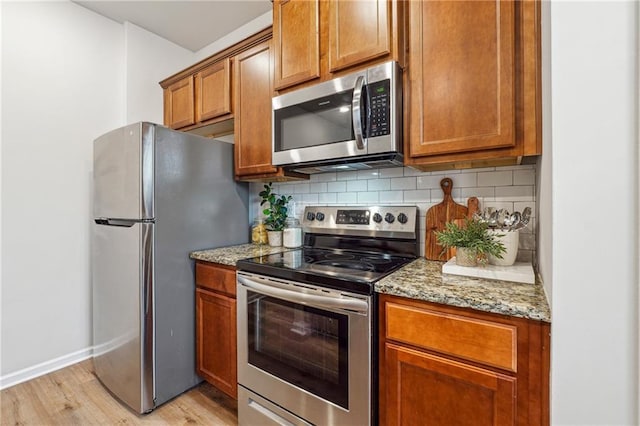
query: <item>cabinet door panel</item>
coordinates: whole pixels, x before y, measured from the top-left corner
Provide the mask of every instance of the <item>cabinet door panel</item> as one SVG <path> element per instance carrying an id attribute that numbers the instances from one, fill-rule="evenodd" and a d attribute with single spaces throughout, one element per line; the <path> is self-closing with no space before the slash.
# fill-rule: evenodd
<path id="1" fill-rule="evenodd" d="M 274 44 L 275 90 L 280 89 L 320 77 L 319 40 L 319 7 L 318 0 L 275 0 L 273 8 L 274 16 Z"/>
<path id="2" fill-rule="evenodd" d="M 165 125 L 171 128 L 176 129 L 191 125 L 195 123 L 194 103 L 194 92 L 193 77 L 189 76 L 171 85 L 164 90 L 165 112 Z"/>
<path id="3" fill-rule="evenodd" d="M 221 116 L 232 112 L 231 105 L 231 93 L 230 62 L 230 58 L 225 58 L 219 62 L 210 66 L 196 74 L 195 79 L 196 121 L 199 122 Z"/>
<path id="4" fill-rule="evenodd" d="M 390 31 L 391 26 L 390 17 L 391 2 L 384 0 L 373 0 L 351 1 L 329 0 L 329 71 L 334 72 L 390 53 Z"/>
<path id="5" fill-rule="evenodd" d="M 491 1 L 442 1 L 410 2 L 410 91 L 410 156 L 432 155 L 515 146 L 515 97 L 514 62 L 515 19 L 514 2 L 495 0 Z"/>
<path id="6" fill-rule="evenodd" d="M 236 321 L 236 303 L 235 299 L 200 289 L 196 289 L 197 372 L 209 382 L 230 396 L 237 399 L 237 385 L 236 332 L 237 328 Z"/>
<path id="7" fill-rule="evenodd" d="M 235 172 L 237 176 L 276 172 L 278 170 L 271 165 L 272 149 L 271 137 L 272 133 L 271 100 L 273 94 L 272 85 L 272 74 L 270 41 L 259 45 L 238 55 L 235 62 Z"/>
<path id="8" fill-rule="evenodd" d="M 381 404 L 385 404 L 385 418 L 381 419 L 381 424 L 392 425 L 417 425 L 444 426 L 459 425 L 480 426 L 484 425 L 493 426 L 513 425 L 515 421 L 516 397 L 516 379 L 487 370 L 449 360 L 425 353 L 387 343 L 385 347 L 386 372 L 385 377 L 386 383 L 382 383 L 381 390 L 387 394 L 381 396 Z"/>

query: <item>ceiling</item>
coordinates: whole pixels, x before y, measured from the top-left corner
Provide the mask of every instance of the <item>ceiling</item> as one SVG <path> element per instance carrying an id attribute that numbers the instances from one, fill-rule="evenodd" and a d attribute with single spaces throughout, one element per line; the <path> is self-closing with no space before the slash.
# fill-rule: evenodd
<path id="1" fill-rule="evenodd" d="M 187 49 L 195 52 L 217 40 L 234 30 L 272 9 L 272 4 L 270 0 L 211 0 L 207 1 L 74 1 L 82 6 L 120 23 L 130 22 Z"/>

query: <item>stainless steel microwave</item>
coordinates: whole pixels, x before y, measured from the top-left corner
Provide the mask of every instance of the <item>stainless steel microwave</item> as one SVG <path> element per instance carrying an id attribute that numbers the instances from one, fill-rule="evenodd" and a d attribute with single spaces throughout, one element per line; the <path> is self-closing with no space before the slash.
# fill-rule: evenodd
<path id="1" fill-rule="evenodd" d="M 383 64 L 272 98 L 273 131 L 272 136 L 272 164 L 303 173 L 315 173 L 336 170 L 352 170 L 403 165 L 402 142 L 402 70 L 396 62 L 388 62 Z"/>

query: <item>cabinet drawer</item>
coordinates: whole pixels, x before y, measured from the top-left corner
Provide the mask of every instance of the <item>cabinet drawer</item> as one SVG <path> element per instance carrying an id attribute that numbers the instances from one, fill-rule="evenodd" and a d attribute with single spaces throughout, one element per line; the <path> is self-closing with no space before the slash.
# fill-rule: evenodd
<path id="1" fill-rule="evenodd" d="M 235 297 L 236 293 L 236 279 L 235 268 L 218 265 L 202 262 L 196 262 L 195 279 L 196 285 L 215 291 L 224 293 Z"/>
<path id="2" fill-rule="evenodd" d="M 388 302 L 385 305 L 386 327 L 386 339 L 407 343 L 412 345 L 515 372 L 517 368 L 517 326 L 486 321 L 452 314 L 449 314 Z"/>

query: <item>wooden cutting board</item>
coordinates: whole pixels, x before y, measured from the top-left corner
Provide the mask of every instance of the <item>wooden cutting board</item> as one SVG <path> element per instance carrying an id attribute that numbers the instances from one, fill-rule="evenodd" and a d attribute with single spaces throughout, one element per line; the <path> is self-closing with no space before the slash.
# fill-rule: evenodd
<path id="1" fill-rule="evenodd" d="M 443 178 L 440 183 L 444 196 L 443 201 L 437 205 L 432 207 L 427 211 L 426 218 L 425 253 L 425 257 L 430 260 L 439 260 L 444 261 L 448 260 L 455 255 L 455 249 L 448 249 L 443 254 L 443 247 L 438 244 L 434 232 L 443 230 L 447 222 L 459 220 L 458 224 L 461 224 L 464 218 L 471 218 L 478 209 L 479 200 L 475 197 L 470 197 L 466 206 L 458 204 L 452 199 L 451 192 L 454 184 L 450 178 Z"/>

